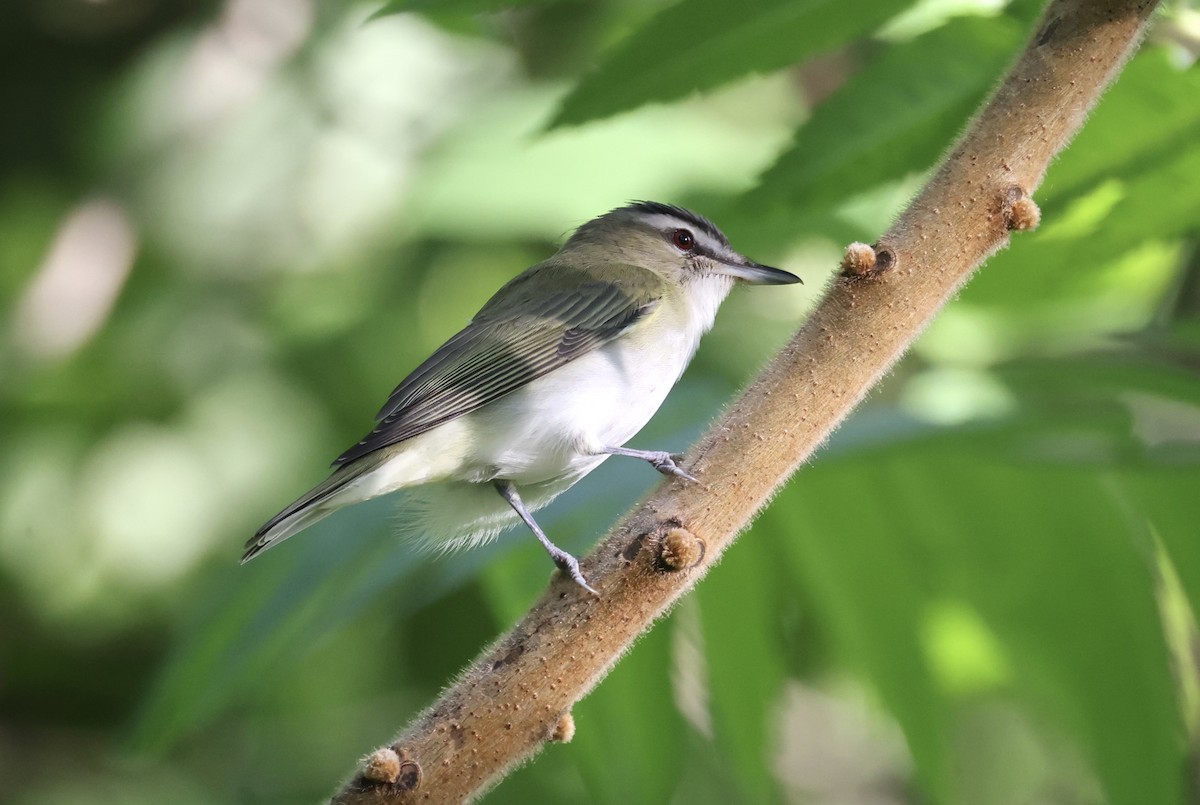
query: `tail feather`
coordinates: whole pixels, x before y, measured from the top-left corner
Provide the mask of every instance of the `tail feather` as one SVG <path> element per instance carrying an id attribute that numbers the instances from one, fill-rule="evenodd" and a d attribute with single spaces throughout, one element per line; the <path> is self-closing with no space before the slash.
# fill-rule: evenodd
<path id="1" fill-rule="evenodd" d="M 342 505 L 338 493 L 344 490 L 348 484 L 378 465 L 374 462 L 360 461 L 337 469 L 329 478 L 292 503 L 265 523 L 246 544 L 242 560 L 243 564 L 271 547 L 309 527 L 330 514 Z"/>
<path id="2" fill-rule="evenodd" d="M 264 551 L 314 524 L 334 511 L 333 507 L 324 508 L 316 504 L 312 506 L 295 512 L 281 519 L 273 518 L 271 527 L 264 526 L 246 544 L 241 562 L 245 563 Z"/>

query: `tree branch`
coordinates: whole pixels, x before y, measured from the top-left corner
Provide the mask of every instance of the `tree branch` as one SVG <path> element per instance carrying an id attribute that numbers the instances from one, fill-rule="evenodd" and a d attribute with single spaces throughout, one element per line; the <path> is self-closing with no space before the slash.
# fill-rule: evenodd
<path id="1" fill-rule="evenodd" d="M 573 727 L 570 711 L 650 623 L 697 582 L 780 485 L 815 450 L 902 353 L 978 265 L 1007 242 L 1011 230 L 1036 226 L 1038 210 L 1029 198 L 1056 153 L 1063 148 L 1136 45 L 1155 3 L 1151 0 L 1055 0 L 1050 3 L 1020 59 L 915 200 L 873 249 L 857 245 L 848 250 L 843 269 L 810 319 L 690 453 L 685 466 L 701 480 L 697 485 L 668 480 L 623 520 L 582 563 L 585 574 L 603 597 L 592 598 L 567 579 L 557 579 L 521 622 L 485 652 L 389 746 L 374 752 L 334 799 L 335 804 L 455 802 L 478 796 L 550 740 L 569 740 Z"/>

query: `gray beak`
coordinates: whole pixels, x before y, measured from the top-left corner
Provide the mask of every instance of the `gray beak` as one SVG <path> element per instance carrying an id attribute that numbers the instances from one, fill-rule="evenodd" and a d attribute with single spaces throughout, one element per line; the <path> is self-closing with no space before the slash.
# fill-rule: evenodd
<path id="1" fill-rule="evenodd" d="M 801 279 L 795 275 L 783 270 L 758 264 L 743 257 L 741 262 L 720 262 L 715 269 L 717 272 L 751 284 L 762 285 L 778 285 L 802 283 Z"/>

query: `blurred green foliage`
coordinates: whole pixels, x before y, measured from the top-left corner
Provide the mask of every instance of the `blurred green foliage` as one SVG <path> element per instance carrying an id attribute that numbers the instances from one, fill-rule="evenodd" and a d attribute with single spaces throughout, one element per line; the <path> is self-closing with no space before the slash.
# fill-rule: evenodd
<path id="1" fill-rule="evenodd" d="M 0 801 L 24 804 L 310 802 L 330 793 L 361 753 L 385 740 L 538 595 L 551 569 L 534 541 L 517 531 L 484 550 L 433 558 L 396 541 L 396 503 L 378 500 L 343 512 L 247 567 L 236 566 L 241 544 L 260 522 L 324 475 L 323 463 L 361 436 L 384 395 L 510 276 L 549 253 L 574 225 L 634 197 L 690 204 L 716 219 L 743 252 L 803 274 L 806 287 L 735 294 L 681 385 L 635 445 L 684 447 L 805 315 L 848 239 L 873 240 L 943 152 L 1030 31 L 1038 8 L 1032 0 L 676 1 L 319 3 L 315 0 L 29 0 L 0 7 L 0 291 L 4 312 L 0 391 Z M 690 597 L 644 637 L 575 713 L 578 735 L 511 775 L 490 802 L 1178 803 L 1196 798 L 1196 616 L 1200 603 L 1200 89 L 1197 11 L 1179 2 L 1160 13 L 1150 38 L 1038 191 L 1045 224 L 994 259 Z M 657 478 L 605 466 L 547 510 L 543 523 L 563 546 L 581 552 Z"/>

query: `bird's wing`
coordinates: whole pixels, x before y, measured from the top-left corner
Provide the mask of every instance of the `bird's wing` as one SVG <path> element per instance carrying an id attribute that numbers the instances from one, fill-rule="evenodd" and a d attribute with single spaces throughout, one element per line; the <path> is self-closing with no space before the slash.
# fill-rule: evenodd
<path id="1" fill-rule="evenodd" d="M 661 296 L 662 282 L 654 273 L 628 265 L 605 266 L 605 279 L 571 267 L 546 262 L 527 271 L 506 285 L 484 306 L 468 326 L 446 342 L 395 389 L 377 416 L 377 428 L 335 460 L 334 466 L 342 466 L 375 451 L 413 437 L 477 409 L 615 339 L 655 309 Z"/>

